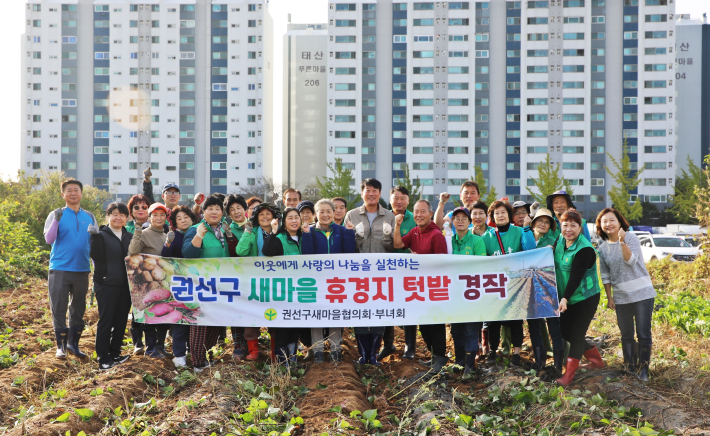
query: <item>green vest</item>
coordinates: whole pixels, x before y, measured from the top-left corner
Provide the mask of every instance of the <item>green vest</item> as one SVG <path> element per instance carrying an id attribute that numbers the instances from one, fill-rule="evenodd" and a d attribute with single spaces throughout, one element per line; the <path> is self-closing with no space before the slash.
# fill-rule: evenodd
<path id="1" fill-rule="evenodd" d="M 284 255 L 298 255 L 302 254 L 300 244 L 293 240 L 287 233 L 281 232 L 275 236 L 280 240 L 283 247 Z"/>
<path id="2" fill-rule="evenodd" d="M 411 229 L 417 226 L 412 214 L 409 210 L 405 210 L 404 219 L 400 227 L 400 233 L 403 238 Z M 392 253 L 410 253 L 409 249 L 401 248 L 403 249 L 394 249 Z"/>
<path id="3" fill-rule="evenodd" d="M 234 222 L 230 223 L 230 228 L 233 234 L 233 236 L 237 238 L 237 240 L 240 240 L 244 232 L 244 228 L 238 225 Z"/>
<path id="4" fill-rule="evenodd" d="M 553 233 L 552 228 L 548 233 L 548 235 L 552 237 L 555 240 L 557 240 L 561 234 L 561 224 L 558 219 L 555 215 L 554 219 L 556 223 L 556 228 L 554 232 Z M 583 233 L 587 225 L 587 221 L 584 219 L 582 219 L 582 227 L 581 225 L 582 231 L 581 236 L 584 236 Z"/>
<path id="5" fill-rule="evenodd" d="M 229 257 L 228 248 L 225 241 L 224 247 L 209 226 L 207 225 L 209 229 L 203 238 L 202 245 L 202 250 L 200 258 L 214 258 Z M 190 228 L 196 228 L 206 222 L 203 220 Z"/>
<path id="6" fill-rule="evenodd" d="M 565 239 L 559 238 L 554 252 L 554 256 L 556 272 L 556 278 L 558 293 L 561 297 L 564 294 L 570 275 L 574 258 L 577 252 L 583 248 L 589 247 L 594 249 L 592 244 L 582 234 L 565 252 Z M 589 268 L 585 273 L 581 283 L 567 303 L 571 305 L 584 300 L 601 292 L 597 270 L 596 261 L 592 268 Z"/>
<path id="7" fill-rule="evenodd" d="M 537 241 L 537 248 L 543 248 L 541 247 L 551 246 L 555 243 L 556 239 L 551 236 L 549 231 L 547 234 L 542 237 L 541 237 L 539 241 Z"/>
<path id="8" fill-rule="evenodd" d="M 467 231 L 466 235 L 463 239 L 459 239 L 458 233 L 454 233 L 452 240 L 452 254 L 457 255 L 467 255 L 486 256 L 487 254 L 485 243 L 482 238 Z"/>
<path id="9" fill-rule="evenodd" d="M 497 256 L 505 254 L 509 254 L 523 251 L 522 244 L 522 240 L 523 228 L 515 226 L 511 224 L 508 231 L 501 235 L 501 239 L 504 247 L 505 247 L 505 253 L 501 253 L 501 248 L 497 238 L 495 228 L 491 228 L 482 236 L 486 249 L 486 254 L 489 256 Z"/>

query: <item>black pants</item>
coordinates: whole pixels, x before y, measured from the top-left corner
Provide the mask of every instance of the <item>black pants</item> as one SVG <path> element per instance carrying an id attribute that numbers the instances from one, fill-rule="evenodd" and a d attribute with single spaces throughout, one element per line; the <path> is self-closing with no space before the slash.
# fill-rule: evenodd
<path id="1" fill-rule="evenodd" d="M 588 328 L 596 312 L 600 298 L 600 293 L 596 295 L 571 305 L 568 305 L 567 311 L 563 312 L 560 317 L 561 330 L 563 338 L 570 343 L 569 358 L 580 359 L 585 351 L 595 347 L 588 343 L 585 338 Z"/>
<path id="2" fill-rule="evenodd" d="M 290 344 L 298 342 L 300 333 L 299 329 L 295 328 L 279 328 L 269 327 L 268 331 L 271 336 L 272 341 L 274 341 L 274 348 L 279 349 L 284 347 Z"/>
<path id="3" fill-rule="evenodd" d="M 421 335 L 426 344 L 428 349 L 432 351 L 432 355 L 442 357 L 446 356 L 446 328 L 445 324 L 433 324 L 429 325 L 420 325 L 419 328 Z"/>
<path id="4" fill-rule="evenodd" d="M 97 302 L 99 315 L 95 344 L 95 348 L 99 363 L 107 363 L 114 357 L 120 356 L 121 348 L 129 312 L 131 307 L 131 299 L 128 285 L 122 286 L 110 286 L 95 284 L 95 294 Z"/>
<path id="5" fill-rule="evenodd" d="M 500 343 L 500 336 L 501 326 L 509 326 L 511 330 L 512 347 L 522 347 L 524 337 L 523 328 L 523 320 L 512 320 L 510 321 L 497 321 L 488 323 L 489 340 L 490 350 L 493 351 L 497 351 Z"/>

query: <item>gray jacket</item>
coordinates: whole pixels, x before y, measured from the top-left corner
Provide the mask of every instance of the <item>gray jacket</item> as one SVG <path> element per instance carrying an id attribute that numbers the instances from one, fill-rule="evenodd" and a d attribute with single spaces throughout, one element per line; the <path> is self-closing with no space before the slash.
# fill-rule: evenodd
<path id="1" fill-rule="evenodd" d="M 361 238 L 356 232 L 356 244 L 358 253 L 381 253 L 392 252 L 394 249 L 392 235 L 384 235 L 383 230 L 383 224 L 388 222 L 394 232 L 395 222 L 395 217 L 392 212 L 378 205 L 378 213 L 373 222 L 372 228 L 370 228 L 370 224 L 368 219 L 365 204 L 361 207 L 348 211 L 343 222 L 343 226 L 350 221 L 355 228 L 358 224 L 362 223 L 364 227 L 364 234 Z"/>

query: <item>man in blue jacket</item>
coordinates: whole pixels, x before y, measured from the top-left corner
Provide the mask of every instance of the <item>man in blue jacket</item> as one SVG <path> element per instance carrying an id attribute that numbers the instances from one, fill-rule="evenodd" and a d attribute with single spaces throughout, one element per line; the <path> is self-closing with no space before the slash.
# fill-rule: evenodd
<path id="1" fill-rule="evenodd" d="M 90 236 L 99 232 L 96 220 L 93 214 L 81 208 L 80 204 L 83 194 L 83 184 L 77 180 L 71 179 L 64 181 L 61 186 L 61 194 L 67 206 L 51 211 L 45 222 L 44 233 L 46 242 L 52 246 L 50 255 L 48 284 L 50 305 L 57 346 L 56 357 L 65 358 L 68 351 L 78 357 L 86 357 L 84 353 L 80 351 L 78 345 L 84 326 L 83 318 L 86 306 L 86 295 L 88 291 L 90 267 Z M 67 309 L 69 309 L 69 326 L 67 329 Z"/>

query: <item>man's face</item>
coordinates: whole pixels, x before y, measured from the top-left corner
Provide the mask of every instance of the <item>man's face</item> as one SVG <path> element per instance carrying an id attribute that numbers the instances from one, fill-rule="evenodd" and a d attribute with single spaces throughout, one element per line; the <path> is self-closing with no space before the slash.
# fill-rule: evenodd
<path id="1" fill-rule="evenodd" d="M 334 201 L 334 205 L 335 203 L 334 219 L 337 221 L 342 221 L 344 218 L 347 212 L 346 204 L 345 204 L 341 201 L 338 200 Z"/>
<path id="2" fill-rule="evenodd" d="M 79 204 L 83 196 L 81 188 L 76 184 L 67 184 L 62 194 L 61 193 L 62 197 L 68 205 L 75 205 Z"/>
<path id="3" fill-rule="evenodd" d="M 180 196 L 180 191 L 174 188 L 170 188 L 162 194 L 162 196 L 165 205 L 170 209 L 174 208 L 179 204 Z"/>
<path id="4" fill-rule="evenodd" d="M 297 192 L 290 192 L 286 194 L 284 201 L 286 207 L 290 207 L 295 208 L 298 204 L 300 201 L 300 199 Z"/>
<path id="5" fill-rule="evenodd" d="M 404 213 L 404 211 L 407 207 L 409 203 L 409 197 L 406 195 L 398 191 L 393 192 L 390 197 L 390 202 L 394 211 L 398 213 Z"/>
<path id="6" fill-rule="evenodd" d="M 431 220 L 433 213 L 429 208 L 427 204 L 423 202 L 419 202 L 415 204 L 413 213 L 414 219 L 418 226 L 423 228 L 428 226 Z"/>
<path id="7" fill-rule="evenodd" d="M 471 210 L 471 214 L 472 220 L 474 225 L 478 226 L 485 225 L 487 218 L 487 216 L 486 211 L 483 210 L 478 208 L 474 208 Z"/>
<path id="8" fill-rule="evenodd" d="M 527 211 L 525 207 L 517 207 L 514 211 L 514 224 L 519 227 L 523 227 L 523 226 L 526 214 L 527 216 Z"/>
<path id="9" fill-rule="evenodd" d="M 361 193 L 361 197 L 363 198 L 365 205 L 372 206 L 376 206 L 379 202 L 381 195 L 380 190 L 370 186 L 365 186 Z"/>
<path id="10" fill-rule="evenodd" d="M 479 200 L 479 195 L 478 191 L 475 187 L 471 186 L 466 186 L 460 193 L 460 197 L 462 202 L 465 206 L 470 205 L 474 202 Z"/>
<path id="11" fill-rule="evenodd" d="M 554 211 L 558 216 L 567 211 L 567 210 L 569 206 L 565 197 L 558 195 L 553 198 L 552 205 Z"/>
<path id="12" fill-rule="evenodd" d="M 314 216 L 313 212 L 309 209 L 307 208 L 303 208 L 300 212 L 301 221 L 309 224 L 314 222 Z"/>
<path id="13" fill-rule="evenodd" d="M 457 212 L 452 218 L 453 223 L 454 227 L 457 231 L 466 230 L 472 222 L 464 212 Z"/>

